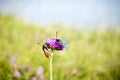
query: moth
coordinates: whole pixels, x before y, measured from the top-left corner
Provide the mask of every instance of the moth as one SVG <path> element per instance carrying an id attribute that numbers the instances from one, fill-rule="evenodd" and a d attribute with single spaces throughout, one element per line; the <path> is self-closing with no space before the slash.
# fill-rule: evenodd
<path id="1" fill-rule="evenodd" d="M 42 49 L 46 57 L 49 58 L 51 57 L 51 55 L 48 49 L 44 44 L 42 47 Z"/>

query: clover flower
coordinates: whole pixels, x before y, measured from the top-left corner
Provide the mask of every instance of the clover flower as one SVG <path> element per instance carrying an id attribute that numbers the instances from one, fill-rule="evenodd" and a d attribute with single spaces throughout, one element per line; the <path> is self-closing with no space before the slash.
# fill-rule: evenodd
<path id="1" fill-rule="evenodd" d="M 21 76 L 20 72 L 17 70 L 16 69 L 13 73 L 13 76 L 16 78 L 20 78 Z"/>
<path id="2" fill-rule="evenodd" d="M 42 68 L 41 66 L 37 68 L 36 73 L 37 78 L 41 80 L 44 80 L 44 73 L 43 75 L 44 71 L 43 66 Z"/>
<path id="3" fill-rule="evenodd" d="M 15 55 L 11 56 L 9 56 L 9 62 L 12 67 L 16 68 L 17 66 L 15 62 L 17 58 L 17 56 Z"/>

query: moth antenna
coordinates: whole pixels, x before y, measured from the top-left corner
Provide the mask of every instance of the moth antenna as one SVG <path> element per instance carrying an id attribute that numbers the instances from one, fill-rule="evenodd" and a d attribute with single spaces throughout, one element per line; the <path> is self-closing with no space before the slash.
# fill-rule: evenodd
<path id="1" fill-rule="evenodd" d="M 39 42 L 36 43 L 41 46 L 43 45 Z"/>
<path id="2" fill-rule="evenodd" d="M 56 31 L 56 38 L 57 40 L 57 36 L 59 31 Z"/>

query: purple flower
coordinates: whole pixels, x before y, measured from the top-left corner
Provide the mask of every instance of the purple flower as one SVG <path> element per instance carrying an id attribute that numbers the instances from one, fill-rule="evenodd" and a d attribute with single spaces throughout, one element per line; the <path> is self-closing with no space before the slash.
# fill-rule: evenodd
<path id="1" fill-rule="evenodd" d="M 15 63 L 17 57 L 16 56 L 15 54 L 13 57 L 12 55 L 9 59 L 10 65 L 15 68 L 16 68 L 17 65 Z"/>
<path id="2" fill-rule="evenodd" d="M 50 58 L 51 56 L 49 49 L 54 50 L 62 50 L 67 47 L 67 45 L 68 41 L 59 39 L 57 37 L 55 38 L 51 38 L 46 40 L 42 47 L 42 49 L 44 53 L 47 58 Z"/>
<path id="3" fill-rule="evenodd" d="M 43 66 L 42 68 L 41 66 L 37 68 L 36 73 L 39 77 L 40 76 L 43 75 L 44 69 L 43 71 Z"/>
<path id="4" fill-rule="evenodd" d="M 21 76 L 20 72 L 17 70 L 16 69 L 13 73 L 13 76 L 16 78 L 20 78 Z"/>
<path id="5" fill-rule="evenodd" d="M 51 38 L 45 41 L 45 45 L 49 48 L 56 50 L 63 50 L 65 46 L 64 45 L 62 41 L 62 40 L 55 38 Z"/>
<path id="6" fill-rule="evenodd" d="M 36 71 L 36 75 L 38 79 L 38 80 L 41 79 L 39 80 L 44 80 L 44 71 L 43 67 L 39 66 L 41 67 L 38 67 Z"/>
<path id="7" fill-rule="evenodd" d="M 30 80 L 37 80 L 37 77 L 35 75 L 31 75 L 33 76 L 30 76 Z"/>

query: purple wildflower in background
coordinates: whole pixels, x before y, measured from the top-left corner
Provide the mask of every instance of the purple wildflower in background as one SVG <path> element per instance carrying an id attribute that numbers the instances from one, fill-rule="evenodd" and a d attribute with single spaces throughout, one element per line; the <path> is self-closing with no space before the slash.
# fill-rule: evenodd
<path id="1" fill-rule="evenodd" d="M 9 58 L 9 62 L 12 67 L 16 68 L 17 66 L 15 62 L 17 58 L 16 55 L 11 56 Z"/>
<path id="2" fill-rule="evenodd" d="M 34 74 L 32 75 L 31 75 L 29 80 L 37 80 L 37 78 Z"/>
<path id="3" fill-rule="evenodd" d="M 36 75 L 38 79 L 39 80 L 44 80 L 44 71 L 43 67 L 39 66 L 41 67 L 38 67 L 36 71 Z"/>
<path id="4" fill-rule="evenodd" d="M 13 76 L 16 78 L 20 78 L 21 76 L 20 72 L 17 70 L 16 69 L 13 73 Z"/>

